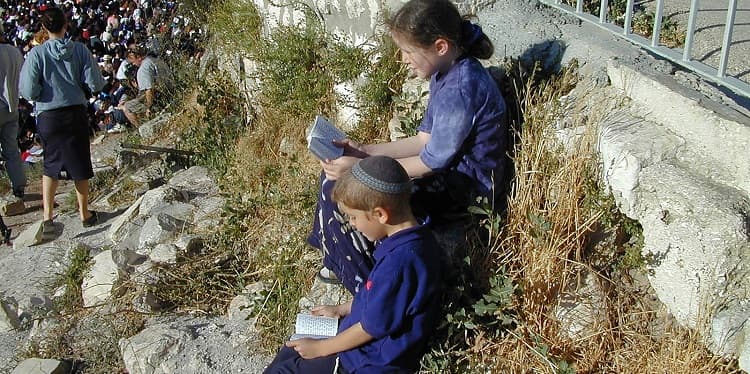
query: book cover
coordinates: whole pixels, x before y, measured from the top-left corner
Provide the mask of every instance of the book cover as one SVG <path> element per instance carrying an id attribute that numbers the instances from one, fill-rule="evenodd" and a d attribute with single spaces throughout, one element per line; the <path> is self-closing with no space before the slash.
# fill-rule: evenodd
<path id="1" fill-rule="evenodd" d="M 343 156 L 343 149 L 333 144 L 333 140 L 341 140 L 346 139 L 346 134 L 337 128 L 324 117 L 318 115 L 310 130 L 307 138 L 308 144 L 308 148 L 319 160 L 332 160 Z"/>
<path id="2" fill-rule="evenodd" d="M 309 314 L 297 314 L 295 326 L 295 334 L 290 337 L 290 340 L 296 340 L 306 338 L 323 339 L 336 336 L 338 328 L 338 319 L 336 318 L 320 316 L 316 316 Z"/>

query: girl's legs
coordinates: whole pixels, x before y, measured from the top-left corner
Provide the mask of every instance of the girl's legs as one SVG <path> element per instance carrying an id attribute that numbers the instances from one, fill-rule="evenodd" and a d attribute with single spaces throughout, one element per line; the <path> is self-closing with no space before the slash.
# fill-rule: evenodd
<path id="1" fill-rule="evenodd" d="M 360 233 L 353 228 L 339 211 L 337 205 L 331 198 L 332 191 L 335 183 L 326 179 L 321 173 L 321 189 L 314 217 L 313 229 L 308 238 L 308 243 L 312 246 L 321 250 L 323 254 L 323 265 L 335 273 L 344 286 L 353 294 L 357 291 L 360 283 L 366 280 L 374 264 L 372 253 L 374 246 Z"/>
<path id="2" fill-rule="evenodd" d="M 57 179 L 44 175 L 42 177 L 43 211 L 43 220 L 47 221 L 52 219 L 53 215 L 54 199 L 55 195 L 58 185 L 58 179 Z"/>

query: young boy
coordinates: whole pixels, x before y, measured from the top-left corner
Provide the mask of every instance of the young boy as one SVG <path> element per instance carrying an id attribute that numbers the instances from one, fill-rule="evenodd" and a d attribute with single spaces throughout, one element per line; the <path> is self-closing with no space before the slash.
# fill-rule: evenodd
<path id="1" fill-rule="evenodd" d="M 313 309 L 311 314 L 342 318 L 337 336 L 323 340 L 303 339 L 287 342 L 264 373 L 409 373 L 417 370 L 430 333 L 435 327 L 439 316 L 442 289 L 439 249 L 430 231 L 417 223 L 409 205 L 411 182 L 405 170 L 396 160 L 385 156 L 375 156 L 360 160 L 336 182 L 332 196 L 353 227 L 376 244 L 374 252 L 375 264 L 364 285 L 355 295 L 351 302 L 336 306 L 320 306 Z"/>

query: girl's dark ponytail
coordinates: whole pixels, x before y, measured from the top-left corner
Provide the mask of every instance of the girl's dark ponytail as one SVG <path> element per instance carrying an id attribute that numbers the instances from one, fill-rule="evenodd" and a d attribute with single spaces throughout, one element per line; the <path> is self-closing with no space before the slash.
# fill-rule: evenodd
<path id="1" fill-rule="evenodd" d="M 487 36 L 482 30 L 480 26 L 471 22 L 468 20 L 463 20 L 461 28 L 461 38 L 460 45 L 466 54 L 479 59 L 488 59 L 494 54 L 494 46 Z"/>
<path id="2" fill-rule="evenodd" d="M 487 59 L 491 57 L 494 51 L 494 46 L 478 25 L 462 19 L 455 5 L 449 0 L 410 0 L 399 9 L 387 23 L 391 31 L 400 34 L 420 46 L 427 47 L 431 45 L 439 38 L 445 38 L 462 50 L 463 54 L 482 59 Z"/>

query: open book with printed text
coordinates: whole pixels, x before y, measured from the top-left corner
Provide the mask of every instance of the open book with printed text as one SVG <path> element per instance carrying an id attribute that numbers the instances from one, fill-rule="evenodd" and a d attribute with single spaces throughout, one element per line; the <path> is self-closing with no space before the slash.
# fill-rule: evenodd
<path id="1" fill-rule="evenodd" d="M 306 338 L 323 339 L 336 336 L 338 328 L 338 319 L 332 317 L 316 316 L 309 314 L 297 314 L 295 326 L 295 333 L 290 338 L 290 340 L 296 340 Z"/>
<path id="2" fill-rule="evenodd" d="M 333 140 L 342 140 L 346 138 L 346 134 L 337 128 L 323 116 L 318 115 L 309 131 L 307 139 L 308 143 L 308 148 L 319 160 L 332 160 L 343 156 L 343 149 L 333 144 Z"/>

